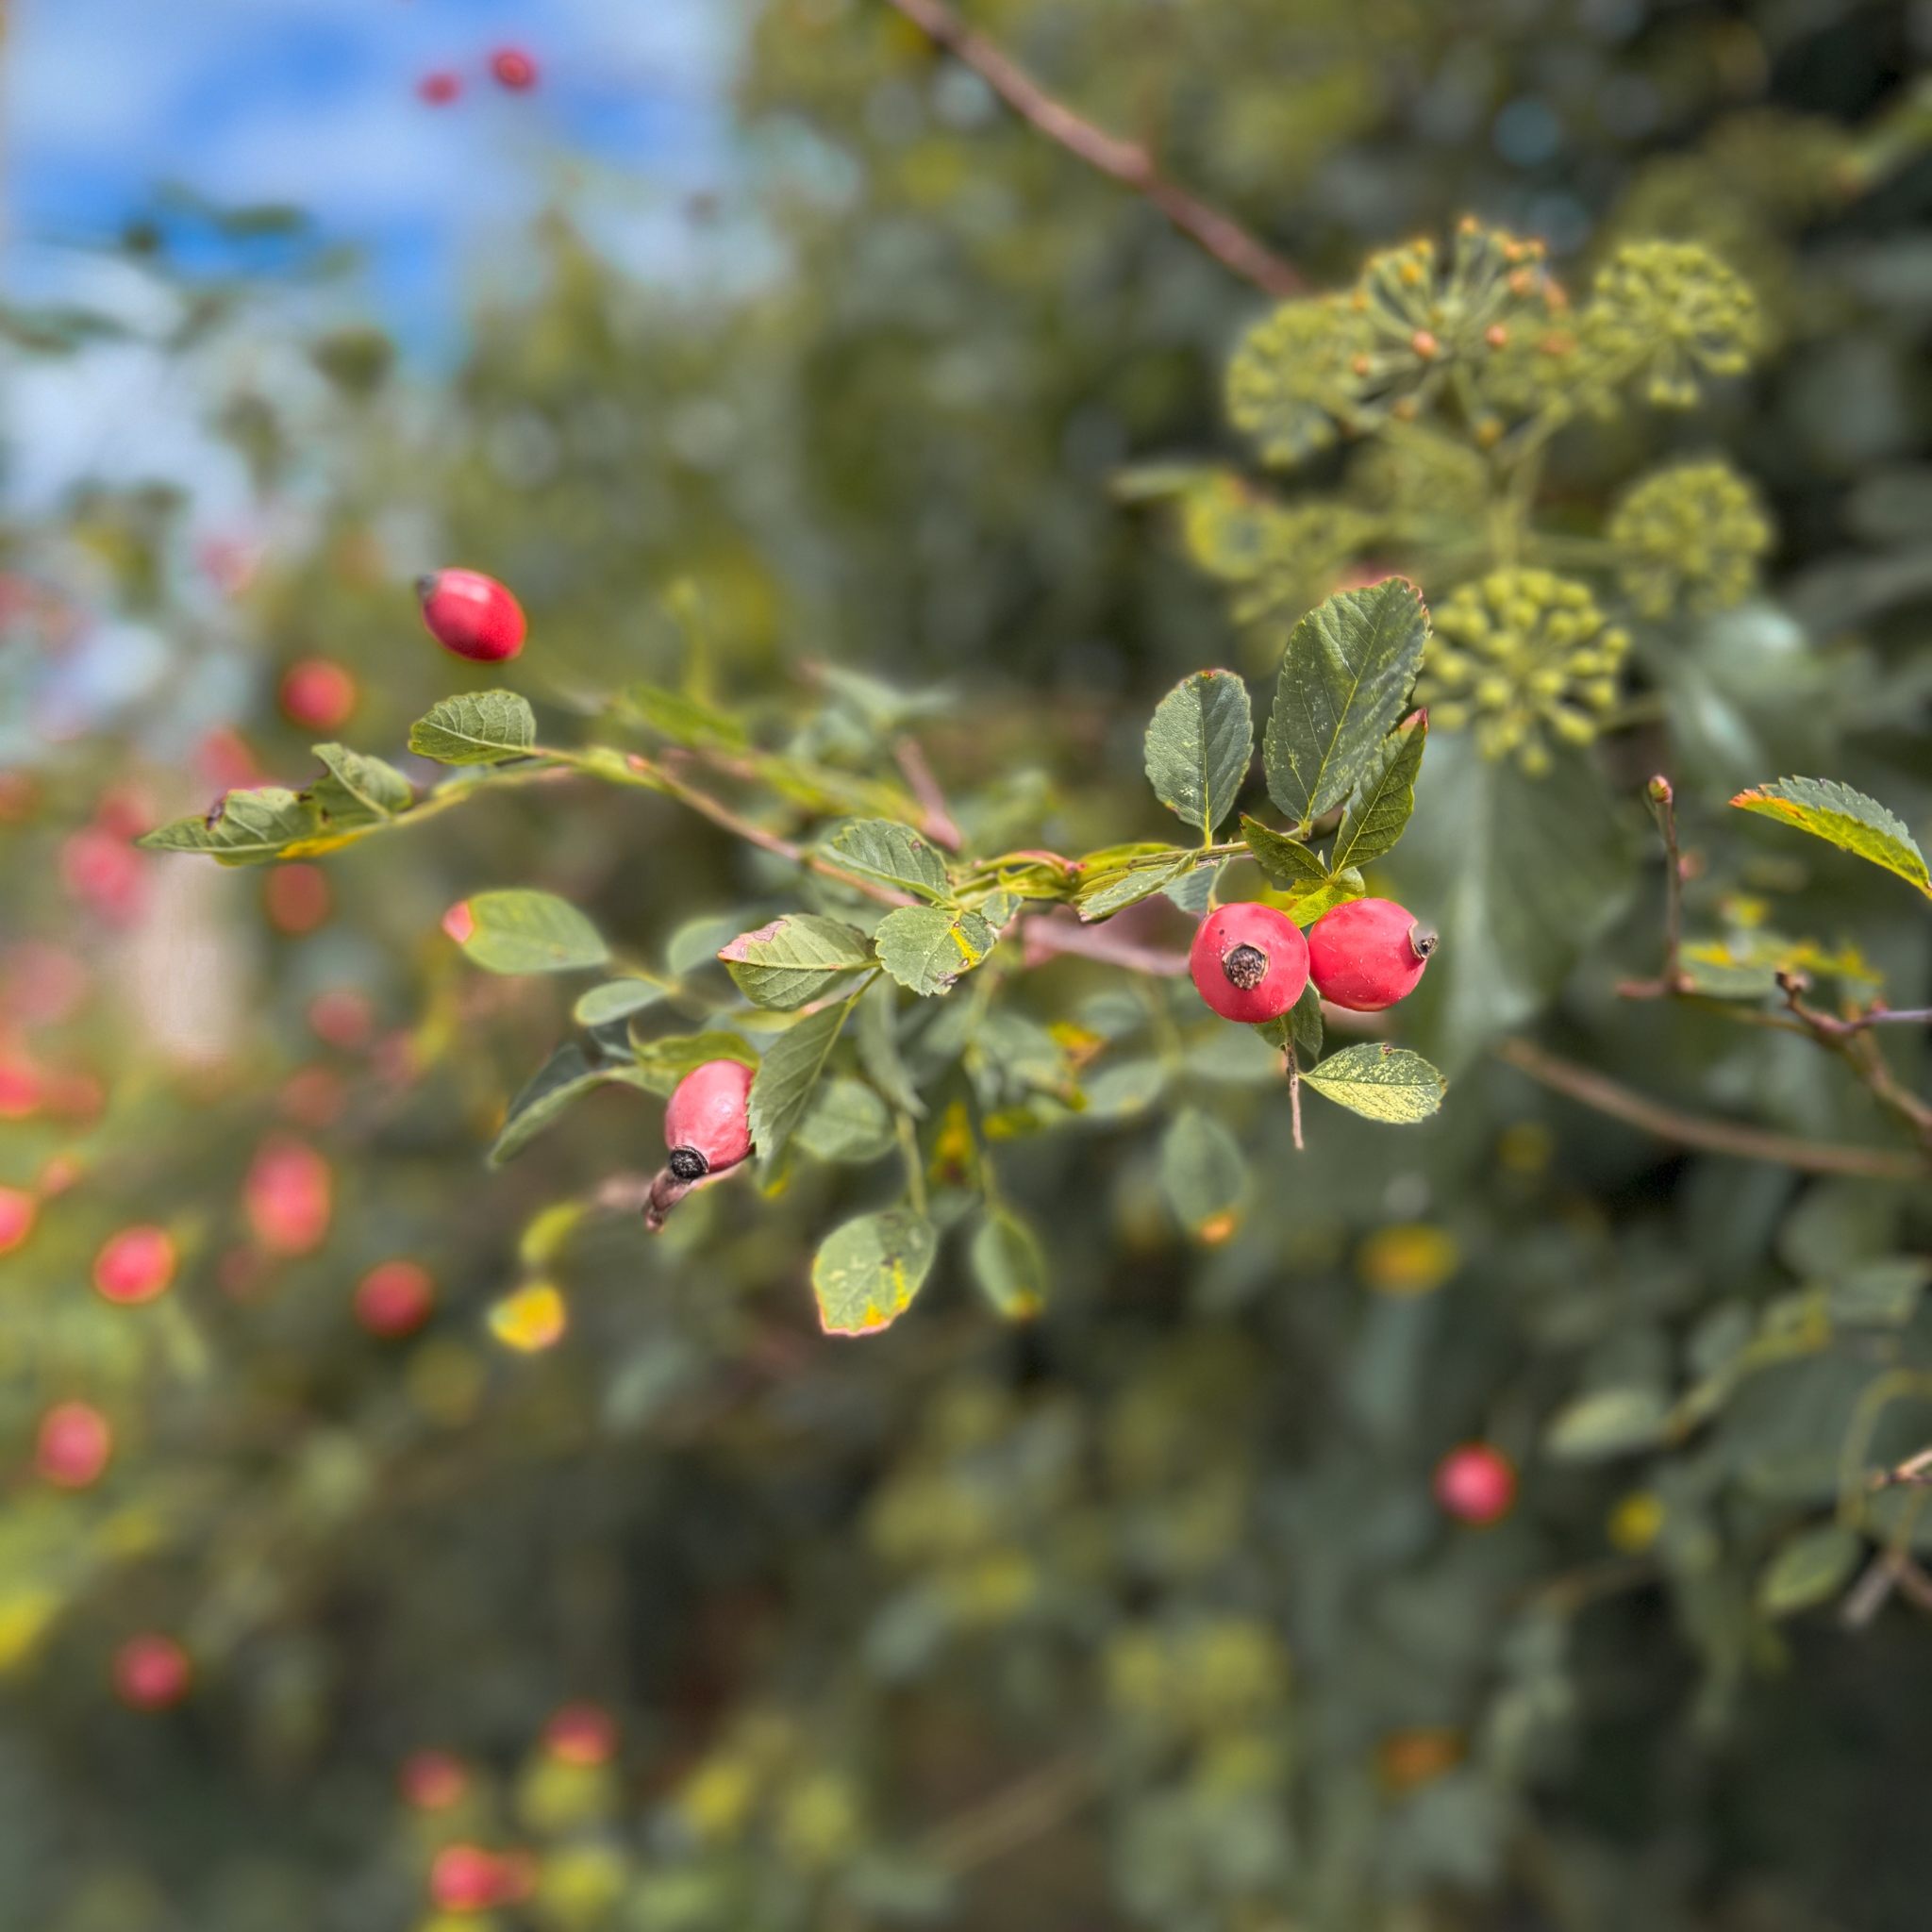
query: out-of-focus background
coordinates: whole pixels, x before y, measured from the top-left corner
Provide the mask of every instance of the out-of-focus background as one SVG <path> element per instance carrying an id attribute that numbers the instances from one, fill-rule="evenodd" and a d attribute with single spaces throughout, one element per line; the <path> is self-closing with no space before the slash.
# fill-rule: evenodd
<path id="1" fill-rule="evenodd" d="M 1507 850 L 1442 800 L 1391 886 L 1452 935 L 1407 1024 L 1456 1081 L 1441 1120 L 1371 1134 L 1334 1111 L 1297 1158 L 1280 1096 L 1200 1042 L 1198 1008 L 1060 959 L 1032 1032 L 1086 1108 L 997 1158 L 1050 1263 L 1044 1313 L 1008 1324 L 950 1258 L 891 1336 L 841 1343 L 817 1332 L 805 1269 L 823 1227 L 877 1195 L 864 1170 L 808 1162 L 781 1194 L 708 1190 L 654 1243 L 597 1189 L 662 1158 L 655 1103 L 600 1091 L 500 1171 L 482 1163 L 511 1100 L 571 1026 L 571 987 L 475 972 L 438 929 L 465 893 L 533 883 L 581 904 L 629 955 L 699 985 L 720 941 L 795 901 L 799 878 L 655 797 L 535 786 L 343 852 L 250 871 L 136 851 L 133 838 L 238 786 L 309 781 L 319 741 L 393 757 L 434 700 L 508 681 L 567 736 L 610 688 L 679 681 L 744 705 L 761 740 L 858 763 L 909 721 L 989 850 L 1166 836 L 1141 773 L 1148 709 L 1186 672 L 1226 663 L 1266 686 L 1289 620 L 1342 579 L 1409 569 L 1438 607 L 1465 572 L 1380 516 L 1403 491 L 1454 508 L 1469 472 L 1430 445 L 1384 474 L 1330 452 L 1266 490 L 1351 491 L 1358 522 L 1294 525 L 1256 623 L 1252 571 L 1130 475 L 1251 459 L 1223 409 L 1227 356 L 1270 306 L 1140 199 L 1046 141 L 884 0 L 19 0 L 7 29 L 0 595 L 0 1932 L 1009 1927 L 1011 1932 L 1909 1932 L 1923 1923 L 1932 1631 L 1911 1601 L 1917 1504 L 1868 1520 L 1841 1477 L 1932 1429 L 1924 1183 L 1683 1151 L 1537 1089 L 1491 1051 L 1524 1027 L 1676 1107 L 1903 1158 L 1865 1091 L 1787 1035 L 1613 994 L 1657 966 L 1661 878 L 1637 790 L 1659 767 L 1678 780 L 1694 927 L 1747 955 L 1803 934 L 1900 1008 L 1926 1004 L 1932 931 L 1907 886 L 1727 810 L 1737 789 L 1799 770 L 1845 778 L 1932 830 L 1932 103 L 1925 0 L 974 0 L 969 20 L 1099 126 L 1136 138 L 1324 288 L 1348 287 L 1370 251 L 1479 219 L 1540 240 L 1578 301 L 1623 242 L 1695 242 L 1757 291 L 1757 360 L 1681 413 L 1634 408 L 1554 441 L 1541 514 L 1583 557 L 1637 478 L 1720 456 L 1749 482 L 1748 557 L 1722 603 L 1639 621 L 1626 705 L 1547 785 L 1590 787 L 1582 821 L 1525 791 Z M 1162 1194 L 1163 1124 L 1183 1098 L 1232 1123 L 1253 1170 L 1235 1233 L 1204 1241 Z M 425 636 L 411 582 L 458 562 L 511 584 L 532 622 L 513 666 L 464 666 Z M 1521 1481 L 1483 1529 L 1431 1499 L 1442 1455 L 1482 1438 Z M 1922 1091 L 1924 1028 L 1885 1042 Z"/>

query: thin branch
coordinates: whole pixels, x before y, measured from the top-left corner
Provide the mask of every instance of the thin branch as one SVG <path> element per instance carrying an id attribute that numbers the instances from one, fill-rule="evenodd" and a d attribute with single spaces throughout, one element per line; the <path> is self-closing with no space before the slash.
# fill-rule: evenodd
<path id="1" fill-rule="evenodd" d="M 923 1850 L 929 1861 L 958 1876 L 1008 1854 L 1058 1827 L 1090 1801 L 1097 1786 L 1095 1768 L 1086 1754 L 1074 1752 L 1050 1762 L 936 1827 L 924 1840 Z"/>
<path id="2" fill-rule="evenodd" d="M 1552 1055 L 1525 1039 L 1509 1038 L 1495 1046 L 1497 1057 L 1555 1091 L 1674 1144 L 1770 1162 L 1807 1172 L 1888 1179 L 1924 1180 L 1929 1165 L 1915 1156 L 1873 1148 L 1809 1142 L 1732 1123 L 1685 1114 L 1643 1096 L 1600 1074 Z"/>
<path id="3" fill-rule="evenodd" d="M 897 740 L 893 747 L 895 759 L 924 814 L 921 829 L 934 841 L 956 853 L 962 849 L 963 838 L 948 808 L 944 795 L 925 758 L 923 748 L 913 737 L 907 735 Z"/>
<path id="4" fill-rule="evenodd" d="M 1051 954 L 1071 954 L 1162 977 L 1180 977 L 1189 971 L 1188 957 L 1183 954 L 1141 946 L 1110 935 L 1104 926 L 1088 926 L 1045 916 L 1033 916 L 1023 922 L 1022 934 L 1026 962 L 1029 967 Z"/>
<path id="5" fill-rule="evenodd" d="M 1905 1124 L 1932 1157 L 1932 1107 L 1903 1086 L 1894 1075 L 1875 1040 L 1849 1021 L 1806 1006 L 1800 995 L 1810 984 L 1805 974 L 1786 971 L 1777 975 L 1790 1012 L 1822 1046 L 1838 1056 L 1881 1104 Z"/>
<path id="6" fill-rule="evenodd" d="M 1303 292 L 1307 285 L 1295 268 L 1233 220 L 1162 176 L 1146 146 L 1108 135 L 1048 93 L 993 44 L 966 26 L 941 0 L 888 0 L 907 20 L 976 73 L 1024 120 L 1090 165 L 1141 193 L 1229 269 L 1274 296 L 1286 297 Z"/>
<path id="7" fill-rule="evenodd" d="M 1297 1051 L 1291 1041 L 1286 1050 L 1285 1057 L 1291 1101 L 1293 1143 L 1298 1153 L 1305 1150 L 1301 1108 L 1300 1079 Z"/>

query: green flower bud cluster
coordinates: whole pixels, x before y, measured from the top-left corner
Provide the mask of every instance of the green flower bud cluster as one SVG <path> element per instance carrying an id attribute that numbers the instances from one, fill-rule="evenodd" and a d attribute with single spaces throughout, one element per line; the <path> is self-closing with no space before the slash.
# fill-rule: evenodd
<path id="1" fill-rule="evenodd" d="M 1483 756 L 1495 759 L 1513 755 L 1532 776 L 1549 770 L 1551 758 L 1546 733 L 1574 747 L 1591 742 L 1618 696 L 1617 674 L 1629 646 L 1627 632 L 1608 625 L 1587 586 L 1539 569 L 1505 569 L 1458 588 L 1438 613 L 1416 697 L 1438 725 L 1454 730 L 1473 725 Z"/>
<path id="2" fill-rule="evenodd" d="M 1746 371 L 1763 334 L 1756 295 L 1748 285 L 1706 247 L 1694 242 L 1649 241 L 1624 244 L 1598 274 L 1591 299 L 1582 317 L 1580 349 L 1587 379 L 1606 390 L 1634 375 L 1641 378 L 1648 400 L 1661 408 L 1691 408 L 1700 397 L 1698 375 L 1731 376 Z"/>
<path id="3" fill-rule="evenodd" d="M 1773 528 L 1751 485 L 1721 459 L 1674 464 L 1642 479 L 1626 494 L 1608 525 L 1607 536 L 1619 551 L 1618 576 L 1634 608 L 1645 618 L 1661 619 L 1679 608 L 1700 615 L 1735 605 L 1748 593 L 1756 577 L 1756 563 L 1772 542 Z"/>

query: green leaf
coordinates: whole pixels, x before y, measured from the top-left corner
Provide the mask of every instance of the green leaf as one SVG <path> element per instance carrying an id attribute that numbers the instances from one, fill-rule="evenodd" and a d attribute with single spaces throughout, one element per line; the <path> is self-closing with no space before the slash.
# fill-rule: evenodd
<path id="1" fill-rule="evenodd" d="M 943 861 L 932 846 L 909 827 L 889 820 L 864 820 L 846 825 L 836 834 L 825 849 L 827 856 L 845 870 L 875 883 L 885 884 L 927 899 L 944 900 L 951 892 Z"/>
<path id="2" fill-rule="evenodd" d="M 668 997 L 672 990 L 654 980 L 639 977 L 627 977 L 605 982 L 587 991 L 575 1002 L 572 1015 L 578 1024 L 587 1026 L 603 1025 L 645 1009 Z"/>
<path id="3" fill-rule="evenodd" d="M 649 684 L 638 684 L 625 691 L 625 700 L 644 724 L 675 743 L 690 747 L 724 746 L 731 749 L 744 746 L 748 740 L 743 726 L 730 714 L 688 694 Z"/>
<path id="4" fill-rule="evenodd" d="M 573 1043 L 558 1048 L 544 1066 L 511 1102 L 504 1124 L 486 1158 L 492 1168 L 507 1162 L 577 1099 L 611 1078 L 609 1071 L 593 1068 L 579 1047 Z"/>
<path id="5" fill-rule="evenodd" d="M 1833 781 L 1794 776 L 1740 792 L 1730 801 L 1733 806 L 1787 823 L 1889 870 L 1932 897 L 1932 879 L 1925 858 L 1907 826 L 1885 807 L 1848 787 Z"/>
<path id="6" fill-rule="evenodd" d="M 1757 1595 L 1757 1607 L 1767 1616 L 1781 1617 L 1815 1605 L 1836 1594 L 1851 1576 L 1864 1550 L 1864 1540 L 1850 1525 L 1835 1521 L 1798 1534 L 1782 1547 L 1760 1576 Z"/>
<path id="7" fill-rule="evenodd" d="M 667 1099 L 689 1072 L 712 1061 L 726 1059 L 756 1068 L 761 1063 L 758 1053 L 736 1035 L 716 1030 L 687 1036 L 669 1036 L 647 1041 L 633 1041 L 635 1065 L 625 1069 L 623 1076 L 631 1083 Z"/>
<path id="8" fill-rule="evenodd" d="M 1195 865 L 1161 889 L 1164 895 L 1180 910 L 1197 920 L 1206 914 L 1214 891 L 1224 866 L 1224 860 Z"/>
<path id="9" fill-rule="evenodd" d="M 1367 889 L 1362 874 L 1351 866 L 1334 874 L 1319 886 L 1291 893 L 1284 909 L 1298 925 L 1306 929 L 1334 907 L 1365 897 Z"/>
<path id="10" fill-rule="evenodd" d="M 1160 1185 L 1176 1218 L 1191 1234 L 1200 1235 L 1236 1211 L 1246 1191 L 1249 1172 L 1238 1141 L 1219 1120 L 1191 1106 L 1176 1115 L 1162 1139 L 1160 1154 Z"/>
<path id="11" fill-rule="evenodd" d="M 898 994 L 894 982 L 882 974 L 861 996 L 858 1013 L 856 1042 L 860 1063 L 869 1078 L 892 1106 L 921 1120 L 927 1109 L 915 1088 L 897 1045 Z"/>
<path id="12" fill-rule="evenodd" d="M 1333 594 L 1296 625 L 1284 656 L 1264 743 L 1264 759 L 1270 793 L 1278 808 L 1299 824 L 1307 825 L 1347 798 L 1379 746 L 1406 713 L 1428 634 L 1427 615 L 1418 590 L 1403 578 L 1391 578 L 1364 589 Z"/>
<path id="13" fill-rule="evenodd" d="M 1304 1060 L 1311 1065 L 1318 1060 L 1324 1042 L 1324 1024 L 1319 991 L 1311 978 L 1305 985 L 1302 992 L 1286 1016 L 1292 1043 Z"/>
<path id="14" fill-rule="evenodd" d="M 863 1081 L 837 1076 L 821 1082 L 793 1137 L 807 1152 L 824 1161 L 857 1165 L 869 1164 L 892 1150 L 897 1141 L 891 1112 L 879 1095 Z"/>
<path id="15" fill-rule="evenodd" d="M 475 964 L 496 974 L 516 974 L 582 970 L 601 966 L 609 958 L 607 945 L 591 922 L 572 904 L 551 893 L 516 888 L 474 894 L 467 902 L 475 928 L 462 945 L 466 956 Z"/>
<path id="16" fill-rule="evenodd" d="M 1292 891 L 1325 886 L 1329 876 L 1328 868 L 1306 843 L 1279 834 L 1245 814 L 1241 821 L 1241 830 L 1252 857 L 1274 885 Z"/>
<path id="17" fill-rule="evenodd" d="M 1158 705 L 1145 735 L 1145 772 L 1157 796 L 1188 824 L 1208 835 L 1229 815 L 1247 771 L 1253 745 L 1252 711 L 1245 684 L 1236 673 L 1217 670 L 1193 674 L 1174 688 Z"/>
<path id="18" fill-rule="evenodd" d="M 1003 1318 L 1016 1323 L 1036 1317 L 1043 1307 L 1050 1278 L 1045 1255 L 1032 1229 L 1010 1211 L 998 1208 L 987 1210 L 974 1232 L 968 1253 L 974 1278 L 987 1299 Z"/>
<path id="19" fill-rule="evenodd" d="M 1664 1439 L 1671 1408 L 1663 1391 L 1644 1384 L 1600 1389 L 1572 1401 L 1551 1421 L 1545 1441 L 1546 1452 L 1556 1459 L 1577 1462 L 1597 1461 L 1654 1447 Z"/>
<path id="20" fill-rule="evenodd" d="M 1928 1265 L 1923 1257 L 1896 1257 L 1870 1261 L 1850 1269 L 1828 1289 L 1827 1308 L 1831 1322 L 1840 1326 L 1905 1328 L 1914 1319 L 1927 1282 Z"/>
<path id="21" fill-rule="evenodd" d="M 1165 1060 L 1148 1057 L 1112 1062 L 1095 1072 L 1084 1084 L 1085 1117 L 1092 1121 L 1128 1120 L 1146 1112 L 1163 1093 L 1170 1072 Z"/>
<path id="22" fill-rule="evenodd" d="M 812 1283 L 824 1329 L 828 1334 L 855 1336 L 875 1333 L 889 1326 L 907 1307 L 929 1273 L 937 1249 L 937 1236 L 931 1224 L 912 1209 L 902 1208 L 858 1218 L 837 1228 L 821 1246 L 812 1264 Z"/>
<path id="23" fill-rule="evenodd" d="M 527 702 L 518 693 L 495 689 L 478 693 L 463 693 L 441 701 L 411 726 L 408 744 L 413 753 L 448 764 L 493 764 L 528 755 L 535 745 L 535 717 Z"/>
<path id="24" fill-rule="evenodd" d="M 1391 851 L 1400 839 L 1414 809 L 1414 788 L 1427 737 L 1426 713 L 1419 713 L 1376 747 L 1352 792 L 1330 856 L 1330 866 L 1336 871 L 1363 866 Z"/>
<path id="25" fill-rule="evenodd" d="M 134 842 L 144 849 L 205 854 L 230 867 L 261 863 L 278 857 L 286 847 L 315 838 L 319 830 L 316 815 L 304 798 L 281 787 L 227 791 L 213 820 L 201 816 L 180 818 L 147 833 Z"/>
<path id="26" fill-rule="evenodd" d="M 1384 1043 L 1363 1043 L 1345 1048 L 1301 1074 L 1301 1079 L 1325 1097 L 1368 1119 L 1393 1124 L 1410 1124 L 1428 1118 L 1439 1109 L 1447 1086 L 1441 1074 L 1418 1054 Z"/>
<path id="27" fill-rule="evenodd" d="M 888 915 L 875 929 L 874 941 L 879 961 L 895 981 L 923 996 L 946 991 L 960 974 L 979 964 L 997 943 L 997 936 L 984 919 L 973 911 L 924 907 L 902 908 Z"/>
<path id="28" fill-rule="evenodd" d="M 792 1009 L 819 997 L 854 972 L 872 964 L 871 949 L 863 934 L 842 922 L 822 915 L 790 914 L 733 940 L 717 952 L 743 993 L 757 1005 L 778 1009 Z"/>
<path id="29" fill-rule="evenodd" d="M 1132 866 L 1089 862 L 1072 899 L 1083 923 L 1100 921 L 1163 890 L 1193 868 L 1196 857 L 1192 852 L 1175 849 L 1174 858 L 1163 862 Z M 1125 848 L 1152 857 L 1165 848 Z"/>
<path id="30" fill-rule="evenodd" d="M 807 1112 L 816 1086 L 857 996 L 807 1016 L 772 1043 L 758 1068 L 749 1097 L 749 1119 L 754 1141 L 767 1173 L 773 1169 Z"/>
<path id="31" fill-rule="evenodd" d="M 414 799 L 413 789 L 404 774 L 379 758 L 353 751 L 332 742 L 310 747 L 326 768 L 326 775 L 310 788 L 308 796 L 330 823 L 384 822 L 408 809 Z"/>

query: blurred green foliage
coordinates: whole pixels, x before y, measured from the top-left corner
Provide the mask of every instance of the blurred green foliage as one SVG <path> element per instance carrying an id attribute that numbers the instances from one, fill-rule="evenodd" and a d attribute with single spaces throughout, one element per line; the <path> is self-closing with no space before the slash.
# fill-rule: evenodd
<path id="1" fill-rule="evenodd" d="M 1779 1024 L 1778 971 L 1906 1008 L 1932 993 L 1932 924 L 1909 882 L 1726 801 L 1794 772 L 1845 780 L 1923 839 L 1932 820 L 1925 115 L 1922 19 L 1903 8 L 987 0 L 971 16 L 1042 81 L 1341 291 L 1367 270 L 1408 336 L 1335 350 L 1346 296 L 1269 309 L 1141 203 L 1041 139 L 874 0 L 774 0 L 758 10 L 740 95 L 774 275 L 732 298 L 633 288 L 558 212 L 528 293 L 484 311 L 454 381 L 419 382 L 371 331 L 337 331 L 235 373 L 204 354 L 250 311 L 129 237 L 262 495 L 261 551 L 195 544 L 179 487 L 95 488 L 6 535 L 0 814 L 0 1414 L 13 1470 L 0 1506 L 0 1926 L 76 1931 L 1148 1925 L 1176 1932 L 1905 1931 L 1922 1922 L 1923 1488 L 1867 1488 L 1932 1430 L 1928 1190 L 1858 1070 Z M 808 881 L 656 793 L 556 777 L 480 793 L 429 826 L 258 872 L 133 852 L 131 836 L 238 785 L 313 785 L 312 741 L 353 741 L 425 783 L 408 727 L 442 697 L 514 684 L 548 742 L 582 740 L 602 692 L 626 691 L 659 738 L 810 766 L 824 793 L 732 794 L 774 833 L 905 809 L 910 735 L 975 853 L 1082 852 L 1170 830 L 1141 775 L 1145 720 L 1174 679 L 1214 663 L 1259 673 L 1325 591 L 1400 567 L 1423 585 L 1448 644 L 1410 837 L 1367 874 L 1441 930 L 1441 950 L 1396 1033 L 1456 1075 L 1442 1113 L 1397 1129 L 1325 1110 L 1298 1155 L 1275 1063 L 1174 983 L 1071 954 L 1037 958 L 995 1039 L 962 1039 L 977 977 L 900 1037 L 875 1003 L 783 1190 L 703 1189 L 647 1240 L 635 1177 L 658 1163 L 659 1004 L 571 1009 L 591 980 L 479 973 L 437 925 L 454 900 L 532 888 L 575 905 L 628 969 L 725 1009 L 721 943 L 802 903 Z M 917 1128 L 923 1185 L 966 1215 L 905 1320 L 866 1341 L 820 1334 L 808 1273 L 825 1228 L 882 1205 L 871 1093 L 964 1066 Z M 1894 1160 L 1897 1180 L 1690 1152 L 1557 1097 L 1489 1050 L 1523 1035 L 1665 1106 Z M 1398 415 L 1441 367 L 1400 306 L 1453 259 L 1469 211 L 1483 233 L 1549 237 L 1527 288 L 1471 297 L 1491 387 Z M 533 621 L 514 674 L 455 665 L 420 634 L 408 582 L 457 560 L 511 582 Z M 1508 507 L 1545 554 L 1499 550 L 1484 410 L 1531 420 L 1555 365 L 1601 353 L 1641 375 L 1614 409 L 1565 408 Z M 498 1169 L 484 1158 L 552 1048 L 614 1027 L 640 1054 Z M 1658 972 L 1666 880 L 1641 799 L 1651 773 L 1674 780 L 1690 998 L 1618 998 Z M 1445 1517 L 1430 1472 L 1473 1439 L 1519 1466 L 1521 1500 L 1487 1529 Z M 163 1293 L 127 1306 L 89 1286 L 103 1242 L 135 1224 L 165 1228 L 180 1263 Z M 115 1655 L 142 1631 L 185 1644 L 193 1685 L 165 1712 L 116 1701 Z M 105 1474 L 61 1482 L 42 1420 L 82 1400 L 112 1427 Z M 426 1324 L 358 1322 L 358 1284 L 404 1258 L 435 1283 Z M 157 669 L 106 723 L 81 721 L 105 637 Z M 346 716 L 298 724 L 284 674 L 322 658 L 353 677 Z M 1564 654 L 1564 689 L 1481 685 L 1535 636 Z M 16 342 L 83 355 L 86 317 L 9 316 Z M 1158 895 L 1124 916 L 1151 952 L 1185 943 L 1188 921 Z M 1923 1025 L 1883 1036 L 1901 1089 L 1925 1091 Z M 1524 691 L 1565 708 L 1507 742 L 1480 738 Z M 552 1716 L 582 1699 L 615 1716 L 615 1748 Z"/>

